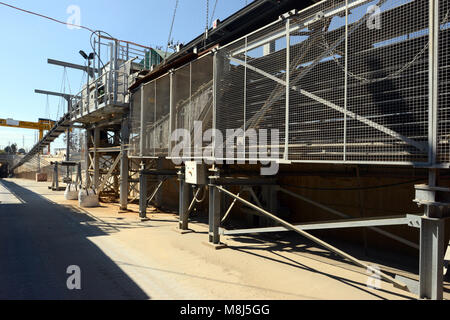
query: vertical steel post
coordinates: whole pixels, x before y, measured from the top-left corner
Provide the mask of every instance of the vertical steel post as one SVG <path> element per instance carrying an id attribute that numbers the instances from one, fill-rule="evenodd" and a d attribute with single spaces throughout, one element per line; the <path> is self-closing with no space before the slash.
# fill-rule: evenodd
<path id="1" fill-rule="evenodd" d="M 346 162 L 347 160 L 347 121 L 348 99 L 348 50 L 349 38 L 348 40 L 349 34 L 349 15 L 348 0 L 346 0 L 345 23 L 345 67 L 344 100 L 344 106 L 345 110 L 344 119 L 344 140 L 343 161 Z"/>
<path id="2" fill-rule="evenodd" d="M 444 219 L 434 219 L 423 216 L 422 220 L 420 242 L 420 283 L 419 292 L 420 298 L 438 300 L 443 300 L 443 273 L 444 251 Z"/>
<path id="3" fill-rule="evenodd" d="M 174 73 L 172 69 L 170 72 L 170 80 L 169 103 L 169 125 L 168 146 L 168 155 L 171 156 L 172 148 L 171 136 L 175 128 L 174 117 L 174 115 L 175 108 L 174 101 Z"/>
<path id="4" fill-rule="evenodd" d="M 59 191 L 59 178 L 58 169 L 59 171 L 58 166 L 58 162 L 55 162 L 54 167 L 54 174 L 53 178 L 54 184 L 54 191 Z"/>
<path id="5" fill-rule="evenodd" d="M 218 83 L 218 66 L 219 68 L 218 61 L 218 53 L 216 50 L 213 54 L 213 116 L 212 114 L 213 120 L 212 129 L 215 131 L 217 127 L 216 121 L 217 117 L 217 105 Z M 216 157 L 216 137 L 214 137 L 213 142 L 212 158 L 215 159 Z"/>
<path id="6" fill-rule="evenodd" d="M 420 298 L 439 300 L 443 300 L 443 274 L 444 252 L 444 219 L 434 219 L 435 207 L 427 206 L 425 215 L 422 219 L 421 231 L 420 248 L 419 294 Z M 439 43 L 440 17 L 439 16 L 439 0 L 429 0 L 429 120 L 428 136 L 429 152 L 429 187 L 436 187 L 438 184 L 438 170 L 436 169 L 437 157 L 438 98 L 439 52 L 438 53 Z"/>
<path id="7" fill-rule="evenodd" d="M 145 137 L 144 116 L 144 86 L 141 86 L 140 89 L 141 98 L 140 115 L 140 148 L 139 153 L 140 157 L 143 157 L 144 153 Z"/>
<path id="8" fill-rule="evenodd" d="M 97 49 L 97 53 L 98 57 L 97 58 L 98 76 L 100 76 L 104 73 L 102 71 L 101 60 L 101 39 L 99 34 L 98 41 L 97 45 L 98 45 Z"/>
<path id="9" fill-rule="evenodd" d="M 108 88 L 109 90 L 108 91 L 107 100 L 110 105 L 111 103 L 111 95 L 113 92 L 113 77 L 114 73 L 113 69 L 114 57 L 114 45 L 113 43 L 109 43 L 110 49 L 110 59 L 109 70 L 108 74 L 109 74 Z"/>
<path id="10" fill-rule="evenodd" d="M 86 166 L 85 177 L 85 185 L 86 189 L 90 187 L 91 185 L 90 173 L 91 161 L 89 148 L 90 146 L 90 142 L 92 134 L 92 130 L 88 129 L 86 129 L 85 136 L 85 147 L 84 145 L 85 151 L 85 162 Z"/>
<path id="11" fill-rule="evenodd" d="M 95 110 L 98 110 L 99 94 L 98 79 L 94 78 L 95 84 L 95 98 L 94 102 Z"/>
<path id="12" fill-rule="evenodd" d="M 285 131 L 285 141 L 284 160 L 289 161 L 289 140 L 290 106 L 290 67 L 291 69 L 290 62 L 290 43 L 291 45 L 290 36 L 290 20 L 289 17 L 286 21 L 286 98 Z"/>
<path id="13" fill-rule="evenodd" d="M 163 201 L 162 183 L 164 183 L 165 179 L 163 176 L 158 175 L 157 179 L 158 181 L 158 185 L 162 184 L 161 185 L 161 187 L 157 192 L 154 198 L 155 198 L 155 204 L 160 207 L 162 205 Z M 157 170 L 160 171 L 164 169 L 164 159 L 162 158 L 158 158 L 156 161 Z"/>
<path id="14" fill-rule="evenodd" d="M 439 0 L 429 0 L 429 79 L 429 131 L 428 135 L 429 149 L 429 159 L 430 167 L 435 166 L 437 158 L 437 137 L 438 115 L 438 85 L 439 63 L 439 50 L 438 52 L 440 22 L 439 13 Z"/>
<path id="15" fill-rule="evenodd" d="M 93 156 L 94 162 L 94 176 L 93 187 L 96 191 L 98 189 L 100 180 L 100 154 L 98 150 L 98 149 L 100 145 L 100 128 L 96 127 L 94 130 L 94 147 L 93 145 L 94 151 L 94 158 Z"/>
<path id="16" fill-rule="evenodd" d="M 248 44 L 248 39 L 249 38 L 245 37 L 245 57 L 244 78 L 244 82 L 243 86 L 244 90 L 243 113 L 244 125 L 244 149 L 246 145 L 247 120 L 247 82 L 248 70 L 247 66 L 248 58 L 247 48 Z M 245 152 L 244 154 L 244 159 L 245 157 Z"/>
<path id="17" fill-rule="evenodd" d="M 66 132 L 67 143 L 66 148 L 66 160 L 67 162 L 70 161 L 70 144 L 71 136 L 70 127 L 69 127 Z M 66 98 L 67 103 L 68 107 L 68 112 L 70 115 L 72 107 L 71 106 L 71 98 Z M 70 174 L 70 170 L 68 166 L 67 168 L 66 176 L 68 180 Z"/>
<path id="18" fill-rule="evenodd" d="M 94 57 L 93 63 L 94 69 L 94 73 L 95 75 L 97 70 L 97 77 L 98 75 L 98 71 L 100 68 L 100 62 L 96 54 Z M 94 41 L 93 48 L 97 48 L 97 39 L 98 38 L 94 37 Z M 96 76 L 95 78 L 97 78 Z M 97 53 L 98 55 L 98 52 Z"/>
<path id="19" fill-rule="evenodd" d="M 139 208 L 139 214 L 141 219 L 143 220 L 147 219 L 147 175 L 145 175 L 145 163 L 142 161 L 140 165 L 139 177 L 140 187 Z"/>
<path id="20" fill-rule="evenodd" d="M 67 138 L 66 145 L 66 155 L 65 159 L 67 163 L 68 162 L 70 161 L 70 145 L 71 135 L 70 128 L 68 128 L 66 132 L 66 140 Z M 69 178 L 70 174 L 70 170 L 69 166 L 67 166 L 66 171 L 66 175 L 67 179 Z"/>
<path id="21" fill-rule="evenodd" d="M 129 162 L 127 150 L 127 147 L 129 143 L 129 120 L 128 116 L 124 116 L 122 121 L 121 134 L 121 157 L 120 176 L 121 174 L 120 181 L 120 210 L 126 211 L 128 203 L 129 181 Z"/>
<path id="22" fill-rule="evenodd" d="M 221 195 L 218 189 L 214 185 L 210 185 L 209 190 L 209 242 L 216 245 L 220 244 L 220 236 L 219 232 L 221 216 Z"/>
<path id="23" fill-rule="evenodd" d="M 183 167 L 178 174 L 179 174 L 179 185 L 180 189 L 179 196 L 179 229 L 184 231 L 188 230 L 188 224 L 189 218 L 188 214 L 189 202 L 189 185 L 186 183 L 185 178 L 185 168 Z"/>
<path id="24" fill-rule="evenodd" d="M 118 103 L 117 102 L 118 92 L 118 51 L 119 45 L 118 41 L 115 41 L 114 46 L 114 67 L 113 71 L 114 83 L 114 104 Z"/>
<path id="25" fill-rule="evenodd" d="M 223 76 L 222 75 L 224 68 L 224 59 L 221 52 L 215 49 L 213 60 L 213 122 L 212 127 L 214 131 L 217 130 L 217 114 L 218 102 L 219 104 L 218 98 L 220 87 L 220 82 Z M 216 159 L 216 155 L 217 141 L 216 137 L 214 137 L 213 146 L 213 152 L 212 150 L 213 159 Z"/>
<path id="26" fill-rule="evenodd" d="M 154 83 L 154 116 L 153 120 L 156 124 L 157 118 L 157 102 L 158 104 L 157 97 L 157 81 L 159 80 L 155 80 Z M 156 156 L 157 137 L 157 136 L 155 132 L 153 135 L 154 136 L 153 143 L 153 156 Z"/>
<path id="27" fill-rule="evenodd" d="M 86 93 L 86 102 L 87 106 L 86 109 L 88 115 L 90 112 L 90 72 L 91 60 L 87 59 L 87 76 Z"/>

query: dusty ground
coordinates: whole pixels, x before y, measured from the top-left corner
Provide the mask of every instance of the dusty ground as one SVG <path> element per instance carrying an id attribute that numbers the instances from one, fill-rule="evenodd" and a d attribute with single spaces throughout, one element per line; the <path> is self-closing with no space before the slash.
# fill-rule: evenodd
<path id="1" fill-rule="evenodd" d="M 0 285 L 0 298 L 18 297 L 22 298 L 57 297 L 65 299 L 89 298 L 146 299 L 379 299 L 413 299 L 414 295 L 393 288 L 390 284 L 383 282 L 380 290 L 367 288 L 368 277 L 365 271 L 350 264 L 298 237 L 294 242 L 283 239 L 270 241 L 266 238 L 244 237 L 222 239 L 230 248 L 217 251 L 204 244 L 208 237 L 206 224 L 199 222 L 190 224 L 193 233 L 182 235 L 176 232 L 177 215 L 149 212 L 150 221 L 142 222 L 138 219 L 137 206 L 129 206 L 134 212 L 120 214 L 117 205 L 104 205 L 100 208 L 80 210 L 76 201 L 64 201 L 62 192 L 52 192 L 47 189 L 49 183 L 37 183 L 33 181 L 9 179 L 0 183 L 0 272 L 0 282 L 7 283 L 8 292 Z M 65 288 L 65 265 L 78 265 L 82 268 L 83 286 L 81 292 L 68 294 Z M 29 276 L 34 270 L 15 270 L 17 264 L 22 265 L 24 260 L 37 264 L 42 263 L 48 266 L 42 270 L 43 275 Z M 405 277 L 418 278 L 413 274 L 402 272 Z M 12 236 L 17 243 L 6 245 Z M 450 297 L 448 283 L 446 289 L 446 299 Z M 47 231 L 35 230 L 48 226 Z M 52 284 L 45 286 L 44 278 Z M 5 263 L 5 257 L 14 261 Z M 17 284 L 21 284 L 21 290 L 17 291 Z M 388 266 L 382 270 L 393 271 Z M 59 273 L 55 277 L 48 273 Z"/>

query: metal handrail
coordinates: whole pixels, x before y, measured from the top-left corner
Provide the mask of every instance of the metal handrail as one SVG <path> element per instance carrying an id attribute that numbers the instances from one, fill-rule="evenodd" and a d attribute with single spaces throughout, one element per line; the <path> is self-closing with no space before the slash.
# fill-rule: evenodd
<path id="1" fill-rule="evenodd" d="M 89 86 L 85 86 L 71 101 L 72 103 L 72 109 L 70 115 L 72 119 L 81 117 L 82 116 L 98 109 L 101 104 L 112 104 L 123 103 L 128 93 L 128 76 L 127 72 L 116 70 L 110 70 L 105 72 L 97 78 L 89 82 Z M 91 100 L 91 90 L 89 89 L 95 86 L 95 95 L 93 103 Z M 102 94 L 99 94 L 102 88 L 103 88 Z"/>

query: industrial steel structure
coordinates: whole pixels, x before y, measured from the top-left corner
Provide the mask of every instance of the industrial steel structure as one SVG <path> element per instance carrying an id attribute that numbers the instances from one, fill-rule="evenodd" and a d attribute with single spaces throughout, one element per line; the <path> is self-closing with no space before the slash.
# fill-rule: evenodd
<path id="1" fill-rule="evenodd" d="M 132 48 L 112 39 L 106 44 L 99 38 L 95 45 L 100 53 L 102 46 L 108 46 L 109 58 L 106 66 L 97 58 L 94 66 L 97 76 L 86 85 L 82 92 L 71 99 L 68 117 L 71 124 L 81 124 L 86 128 L 85 149 L 86 183 L 105 195 L 120 196 L 121 209 L 125 210 L 129 201 L 137 199 L 129 193 L 139 192 L 141 218 L 145 219 L 148 203 L 160 196 L 165 180 L 178 178 L 180 230 L 188 230 L 189 215 L 203 191 L 208 193 L 209 239 L 212 244 L 221 245 L 220 236 L 272 232 L 293 231 L 359 266 L 369 269 L 386 281 L 406 290 L 408 283 L 377 270 L 313 235 L 308 231 L 365 227 L 420 251 L 420 280 L 417 294 L 422 298 L 443 299 L 444 220 L 449 216 L 450 189 L 439 184 L 440 172 L 450 168 L 450 127 L 448 123 L 450 3 L 444 0 L 334 0 L 296 2 L 283 0 L 278 4 L 262 0 L 253 3 L 184 47 L 160 65 L 149 71 L 143 63 L 150 49 L 143 47 Z M 429 172 L 428 184 L 416 186 L 416 203 L 424 208 L 424 216 L 405 214 L 400 216 L 352 219 L 349 215 L 280 186 L 276 176 L 237 175 L 238 165 L 259 163 L 283 165 L 322 164 L 411 167 Z M 278 199 L 281 194 L 309 203 L 342 219 L 335 221 L 295 225 L 284 218 Z M 223 225 L 236 203 L 241 203 L 269 221 L 265 227 L 234 230 L 226 230 Z M 379 227 L 401 225 L 420 230 L 420 244 L 413 243 Z M 178 157 L 180 142 L 173 134 L 178 128 L 189 134 L 182 144 L 188 152 Z M 233 144 L 218 139 L 217 132 L 225 136 L 227 131 L 234 131 Z M 154 191 L 148 192 L 149 176 L 153 177 Z M 188 185 L 196 186 L 193 195 Z M 262 141 L 262 132 L 269 132 Z"/>

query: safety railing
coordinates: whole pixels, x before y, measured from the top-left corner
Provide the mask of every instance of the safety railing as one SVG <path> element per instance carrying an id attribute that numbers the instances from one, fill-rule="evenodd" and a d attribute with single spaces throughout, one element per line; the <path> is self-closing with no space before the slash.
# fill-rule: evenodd
<path id="1" fill-rule="evenodd" d="M 89 86 L 85 85 L 82 91 L 71 100 L 71 119 L 76 120 L 85 116 L 106 106 L 125 106 L 128 102 L 128 88 L 129 72 L 110 70 L 101 75 L 100 77 L 89 82 Z"/>

